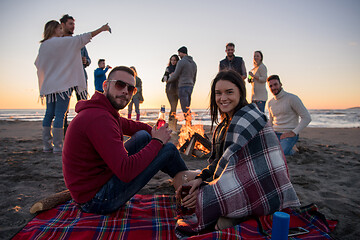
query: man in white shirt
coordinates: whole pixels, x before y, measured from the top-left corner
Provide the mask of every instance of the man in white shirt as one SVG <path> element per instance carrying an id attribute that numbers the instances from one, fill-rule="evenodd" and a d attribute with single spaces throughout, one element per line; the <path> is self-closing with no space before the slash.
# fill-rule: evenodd
<path id="1" fill-rule="evenodd" d="M 282 88 L 282 84 L 278 75 L 270 75 L 267 80 L 269 88 L 274 96 L 268 103 L 268 107 L 270 118 L 270 122 L 273 126 L 275 132 L 280 141 L 282 147 L 285 155 L 293 155 L 294 153 L 293 148 L 297 141 L 299 136 L 299 132 L 307 126 L 311 121 L 310 115 L 308 111 L 298 96 L 287 92 Z M 299 123 L 299 117 L 301 118 Z"/>

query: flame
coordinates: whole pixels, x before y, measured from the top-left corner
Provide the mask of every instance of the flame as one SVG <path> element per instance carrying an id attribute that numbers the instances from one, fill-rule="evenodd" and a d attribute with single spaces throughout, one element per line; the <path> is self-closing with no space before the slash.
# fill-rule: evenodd
<path id="1" fill-rule="evenodd" d="M 204 135 L 205 133 L 203 125 L 201 124 L 192 125 L 191 123 L 192 119 L 195 119 L 196 114 L 191 112 L 189 108 L 189 110 L 185 115 L 181 114 L 176 115 L 176 118 L 180 121 L 184 120 L 185 118 L 185 124 L 181 127 L 179 135 L 178 145 L 178 149 L 188 140 L 190 140 L 192 136 L 196 133 L 200 134 L 201 136 L 205 137 Z M 210 152 L 207 148 L 204 147 L 201 143 L 197 141 L 195 144 L 194 149 L 200 150 L 204 152 L 206 154 Z"/>

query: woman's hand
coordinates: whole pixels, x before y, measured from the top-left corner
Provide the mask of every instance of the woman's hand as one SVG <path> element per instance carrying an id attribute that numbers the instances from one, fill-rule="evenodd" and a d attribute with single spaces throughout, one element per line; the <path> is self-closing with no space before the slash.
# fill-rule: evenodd
<path id="1" fill-rule="evenodd" d="M 106 24 L 101 27 L 102 29 L 102 31 L 109 31 L 110 33 L 110 28 L 108 24 L 109 23 Z"/>
<path id="2" fill-rule="evenodd" d="M 186 183 L 186 185 L 190 185 L 192 186 L 190 190 L 188 195 L 182 199 L 182 203 L 181 203 L 184 207 L 191 208 L 195 208 L 198 195 L 199 191 L 198 188 L 201 184 L 204 181 L 200 178 L 199 178 Z M 177 192 L 181 192 L 181 188 L 180 187 L 180 191 Z"/>
<path id="3" fill-rule="evenodd" d="M 91 37 L 94 37 L 100 33 L 104 31 L 109 31 L 109 32 L 111 31 L 109 26 L 110 25 L 106 24 L 101 27 L 92 32 L 91 33 Z"/>

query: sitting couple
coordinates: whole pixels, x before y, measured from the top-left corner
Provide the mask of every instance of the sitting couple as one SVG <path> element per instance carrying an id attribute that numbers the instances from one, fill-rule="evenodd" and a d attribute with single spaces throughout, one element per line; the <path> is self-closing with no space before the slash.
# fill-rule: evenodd
<path id="1" fill-rule="evenodd" d="M 177 231 L 185 230 L 191 234 L 213 228 L 222 229 L 237 223 L 242 217 L 266 215 L 287 207 L 300 205 L 298 199 L 289 178 L 286 161 L 276 136 L 265 116 L 255 105 L 247 103 L 244 82 L 235 71 L 220 71 L 212 83 L 210 104 L 212 125 L 217 124 L 214 134 L 212 152 L 208 167 L 199 172 L 189 170 L 174 145 L 169 143 L 171 131 L 166 124 L 159 129 L 121 117 L 118 112 L 130 102 L 132 95 L 136 93 L 134 73 L 130 68 L 121 66 L 113 69 L 103 84 L 104 93 L 96 92 L 89 101 L 78 101 L 75 110 L 78 114 L 72 121 L 67 131 L 63 151 L 63 172 L 66 185 L 75 201 L 84 212 L 103 214 L 108 214 L 120 208 L 144 186 L 160 170 L 166 173 L 172 178 L 175 189 L 180 190 L 186 174 L 191 193 L 182 200 L 184 207 L 195 208 L 197 221 L 188 229 L 182 227 L 181 219 L 178 220 Z M 132 136 L 129 140 L 123 142 L 123 135 Z M 218 124 L 218 113 L 222 118 Z"/>

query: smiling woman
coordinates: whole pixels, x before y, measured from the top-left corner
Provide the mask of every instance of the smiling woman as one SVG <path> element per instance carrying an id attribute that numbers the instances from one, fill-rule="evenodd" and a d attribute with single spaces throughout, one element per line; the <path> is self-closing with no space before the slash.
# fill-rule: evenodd
<path id="1" fill-rule="evenodd" d="M 285 208 L 299 206 L 300 204 L 289 177 L 286 161 L 276 136 L 266 117 L 258 108 L 255 103 L 248 104 L 246 100 L 246 92 L 244 82 L 240 75 L 236 72 L 231 70 L 226 70 L 218 73 L 212 83 L 210 108 L 212 121 L 212 125 L 218 121 L 218 111 L 220 112 L 221 120 L 214 132 L 212 144 L 212 154 L 208 160 L 210 164 L 198 175 L 188 183 L 191 187 L 189 194 L 183 200 L 184 207 L 195 208 L 196 213 L 189 218 L 179 218 L 176 232 L 178 237 L 182 237 L 196 234 L 205 230 L 213 230 L 213 225 L 218 231 L 235 225 L 242 221 L 244 217 L 266 215 Z"/>
<path id="2" fill-rule="evenodd" d="M 233 114 L 238 110 L 248 104 L 246 97 L 246 90 L 245 85 L 241 77 L 237 72 L 230 70 L 226 71 L 220 71 L 212 82 L 210 98 L 210 105 L 212 125 L 218 123 L 218 111 L 220 114 L 222 119 L 228 118 L 228 120 L 231 120 Z"/>
<path id="3" fill-rule="evenodd" d="M 229 81 L 225 80 L 221 80 L 216 83 L 215 88 L 215 95 L 216 103 L 220 110 L 220 112 L 229 115 L 230 119 L 233 115 L 234 111 L 240 100 L 240 92 L 236 85 Z"/>

